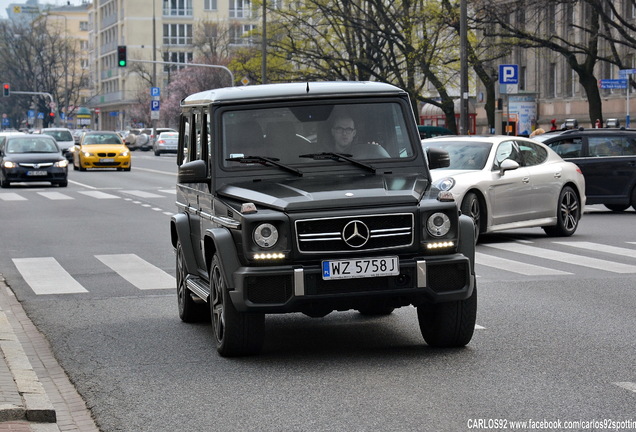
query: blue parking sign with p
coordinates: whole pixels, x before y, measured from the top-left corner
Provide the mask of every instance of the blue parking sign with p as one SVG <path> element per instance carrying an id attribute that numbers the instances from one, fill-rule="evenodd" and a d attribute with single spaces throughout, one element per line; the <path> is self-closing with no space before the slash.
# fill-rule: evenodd
<path id="1" fill-rule="evenodd" d="M 156 97 L 160 96 L 160 88 L 158 87 L 151 87 L 151 92 L 150 90 L 151 97 Z"/>
<path id="2" fill-rule="evenodd" d="M 512 65 L 499 65 L 499 84 L 518 84 L 519 82 L 518 65 Z"/>
<path id="3" fill-rule="evenodd" d="M 152 100 L 151 102 L 150 100 L 151 110 L 152 111 L 159 111 L 160 109 L 160 101 L 156 100 Z"/>

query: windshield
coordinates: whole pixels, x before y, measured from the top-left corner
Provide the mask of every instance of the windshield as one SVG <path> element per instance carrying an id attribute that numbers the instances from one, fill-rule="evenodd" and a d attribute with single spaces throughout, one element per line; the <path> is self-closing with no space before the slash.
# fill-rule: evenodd
<path id="1" fill-rule="evenodd" d="M 56 141 L 61 142 L 59 141 L 64 142 L 73 141 L 73 137 L 69 131 L 47 131 L 45 129 L 42 133 L 53 137 Z"/>
<path id="2" fill-rule="evenodd" d="M 426 147 L 438 148 L 449 152 L 450 164 L 448 167 L 438 169 L 455 170 L 480 170 L 484 168 L 493 144 L 489 142 L 458 141 L 426 142 L 429 140 L 423 140 L 423 146 Z"/>
<path id="3" fill-rule="evenodd" d="M 345 158 L 306 157 L 308 155 L 326 152 L 341 154 L 359 160 L 372 160 L 379 161 L 398 158 L 411 158 L 415 153 L 407 131 L 405 118 L 413 113 L 404 113 L 399 103 L 386 103 L 342 104 L 319 104 L 287 107 L 265 108 L 224 112 L 222 117 L 223 163 L 225 167 L 241 169 L 250 168 L 261 168 L 269 164 L 255 163 L 239 159 L 251 156 L 263 157 L 288 165 L 304 165 L 320 163 L 347 163 Z"/>
<path id="4" fill-rule="evenodd" d="M 96 134 L 90 133 L 92 134 L 86 134 L 82 142 L 82 145 L 105 144 L 122 144 L 122 142 L 118 135 L 113 133 L 101 134 Z"/>
<path id="5" fill-rule="evenodd" d="M 50 139 L 43 139 L 35 137 L 27 137 L 25 138 L 16 138 L 9 141 L 6 146 L 6 152 L 11 154 L 22 153 L 59 153 L 59 150 L 56 144 Z"/>

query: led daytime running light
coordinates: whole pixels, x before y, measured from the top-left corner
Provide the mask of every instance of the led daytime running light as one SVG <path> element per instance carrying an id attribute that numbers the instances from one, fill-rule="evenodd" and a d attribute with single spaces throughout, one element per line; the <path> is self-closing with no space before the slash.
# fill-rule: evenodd
<path id="1" fill-rule="evenodd" d="M 427 249 L 434 249 L 451 248 L 455 246 L 455 243 L 452 241 L 447 241 L 443 242 L 427 243 Z"/>
<path id="2" fill-rule="evenodd" d="M 270 260 L 285 259 L 286 257 L 284 253 L 258 253 L 254 254 L 253 259 L 258 260 Z"/>

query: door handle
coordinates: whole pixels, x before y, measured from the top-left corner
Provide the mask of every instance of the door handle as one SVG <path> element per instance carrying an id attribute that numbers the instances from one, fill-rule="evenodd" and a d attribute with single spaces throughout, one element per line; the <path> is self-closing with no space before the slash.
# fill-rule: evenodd
<path id="1" fill-rule="evenodd" d="M 528 183 L 530 182 L 530 178 L 528 177 L 524 177 L 522 180 L 523 183 Z"/>
<path id="2" fill-rule="evenodd" d="M 555 178 L 561 178 L 562 174 L 561 172 L 556 172 L 554 175 Z"/>

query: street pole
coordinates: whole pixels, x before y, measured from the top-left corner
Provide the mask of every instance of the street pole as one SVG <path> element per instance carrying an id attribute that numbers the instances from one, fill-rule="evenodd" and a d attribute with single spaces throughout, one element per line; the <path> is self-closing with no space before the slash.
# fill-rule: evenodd
<path id="1" fill-rule="evenodd" d="M 468 84 L 468 62 L 467 49 L 468 45 L 467 40 L 467 4 L 466 0 L 461 0 L 460 7 L 460 82 L 460 134 L 463 135 L 469 133 Z"/>
<path id="2" fill-rule="evenodd" d="M 153 87 L 157 87 L 157 79 L 156 56 L 156 19 L 155 4 L 155 0 L 153 0 L 153 15 L 152 24 L 153 30 L 152 28 L 153 46 L 153 57 L 152 55 L 153 61 Z M 151 119 L 152 127 L 152 135 L 156 134 L 155 133 L 156 125 L 156 119 Z"/>
<path id="3" fill-rule="evenodd" d="M 267 61 L 266 57 L 267 53 L 267 43 L 266 20 L 266 0 L 263 0 L 262 11 L 262 44 L 261 48 L 262 62 L 261 66 L 262 80 L 262 84 L 267 84 L 266 65 Z"/>

